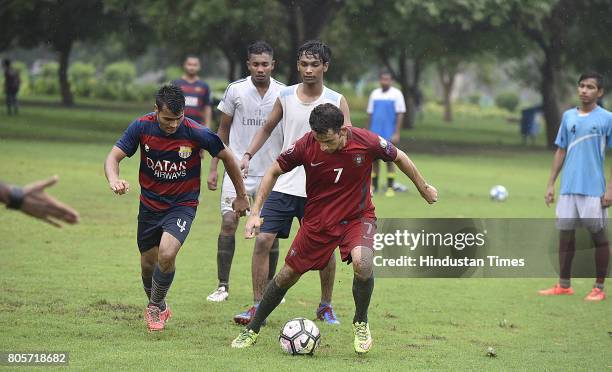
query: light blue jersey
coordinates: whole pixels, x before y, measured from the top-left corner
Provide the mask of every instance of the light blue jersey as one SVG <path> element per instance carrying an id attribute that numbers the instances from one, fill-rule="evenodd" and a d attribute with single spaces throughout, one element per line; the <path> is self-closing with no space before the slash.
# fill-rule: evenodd
<path id="1" fill-rule="evenodd" d="M 575 194 L 600 197 L 604 194 L 606 188 L 604 171 L 603 167 L 606 147 L 612 147 L 612 113 L 598 106 L 585 116 L 580 115 L 577 108 L 567 110 L 563 115 L 558 134 L 555 143 L 558 147 L 566 149 L 566 155 L 562 170 L 560 195 Z"/>
<path id="2" fill-rule="evenodd" d="M 395 87 L 390 87 L 386 92 L 379 88 L 375 89 L 370 96 L 367 109 L 368 114 L 371 114 L 371 123 L 370 130 L 387 140 L 390 140 L 396 129 L 396 119 L 398 113 L 404 113 L 406 110 L 403 93 Z"/>

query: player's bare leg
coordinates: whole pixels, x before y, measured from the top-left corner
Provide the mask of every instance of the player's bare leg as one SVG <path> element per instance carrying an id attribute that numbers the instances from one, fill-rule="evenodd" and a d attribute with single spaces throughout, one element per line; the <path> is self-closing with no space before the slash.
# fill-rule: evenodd
<path id="1" fill-rule="evenodd" d="M 266 287 L 262 300 L 258 308 L 252 321 L 248 324 L 246 328 L 237 338 L 233 340 L 231 346 L 234 348 L 242 348 L 254 345 L 262 325 L 265 320 L 270 314 L 280 303 L 289 288 L 295 284 L 302 275 L 285 264 L 274 278 Z"/>
<path id="2" fill-rule="evenodd" d="M 331 304 L 334 284 L 335 280 L 336 264 L 336 259 L 335 254 L 332 254 L 327 266 L 322 270 L 319 273 L 321 285 L 321 300 L 318 308 L 316 312 L 317 319 L 324 321 L 329 324 L 333 324 L 336 325 L 341 323 L 338 320 Z"/>
<path id="3" fill-rule="evenodd" d="M 355 315 L 353 320 L 354 340 L 354 349 L 359 354 L 367 353 L 370 349 L 373 342 L 369 328 L 368 319 L 368 309 L 374 285 L 374 280 L 372 268 L 373 258 L 373 250 L 367 247 L 357 246 L 351 252 L 354 273 L 353 286 L 352 290 L 355 304 Z"/>
<path id="4" fill-rule="evenodd" d="M 276 233 L 263 233 L 263 232 L 257 235 L 252 260 L 252 280 L 254 300 L 256 304 L 261 301 L 265 287 L 269 281 L 270 257 L 270 253 L 276 240 Z"/>
<path id="5" fill-rule="evenodd" d="M 229 295 L 229 277 L 235 251 L 235 234 L 239 220 L 234 213 L 228 212 L 223 214 L 222 218 L 221 231 L 218 237 L 217 264 L 218 276 L 218 285 L 216 290 L 207 297 L 207 300 L 213 302 L 221 302 L 226 300 Z"/>
<path id="6" fill-rule="evenodd" d="M 141 275 L 143 284 L 143 288 L 149 301 L 151 295 L 152 279 L 153 274 L 155 266 L 157 262 L 158 250 L 158 246 L 155 246 L 150 249 L 142 253 L 141 254 Z"/>
<path id="7" fill-rule="evenodd" d="M 245 325 L 249 323 L 253 318 L 258 306 L 262 299 L 266 286 L 272 279 L 270 273 L 273 277 L 276 266 L 276 262 L 278 259 L 278 239 L 276 239 L 276 233 L 266 233 L 262 232 L 256 237 L 252 260 L 252 279 L 254 302 L 252 306 L 243 312 L 233 316 L 236 323 Z"/>
<path id="8" fill-rule="evenodd" d="M 181 244 L 175 237 L 165 231 L 162 235 L 160 244 L 158 250 L 157 261 L 153 273 L 151 295 L 148 306 L 145 311 L 145 318 L 149 331 L 160 331 L 164 329 L 165 323 L 171 316 L 170 310 L 166 303 L 165 298 L 174 278 L 175 270 L 175 260 L 179 250 L 180 250 Z"/>

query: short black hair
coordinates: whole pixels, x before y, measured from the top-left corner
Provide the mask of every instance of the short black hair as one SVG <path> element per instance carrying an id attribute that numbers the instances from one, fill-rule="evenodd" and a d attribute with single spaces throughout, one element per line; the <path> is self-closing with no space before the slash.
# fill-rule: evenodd
<path id="1" fill-rule="evenodd" d="M 327 103 L 316 106 L 311 113 L 309 119 L 309 123 L 312 130 L 318 134 L 327 134 L 330 128 L 335 133 L 339 132 L 344 123 L 344 116 L 341 110 L 336 106 L 330 103 Z"/>
<path id="2" fill-rule="evenodd" d="M 598 90 L 603 88 L 604 84 L 604 77 L 600 73 L 593 71 L 581 74 L 578 80 L 578 85 L 584 80 L 591 78 L 595 80 L 597 85 Z"/>
<path id="3" fill-rule="evenodd" d="M 6 57 L 3 61 L 3 66 L 8 67 L 12 66 L 11 65 L 11 60 L 7 58 Z"/>
<path id="4" fill-rule="evenodd" d="M 385 75 L 389 75 L 392 79 L 393 78 L 393 74 L 388 70 L 384 69 L 379 72 L 379 78 L 380 78 Z"/>
<path id="5" fill-rule="evenodd" d="M 253 54 L 267 54 L 273 57 L 274 53 L 273 49 L 267 42 L 263 41 L 256 41 L 248 46 L 247 49 L 247 60 Z"/>
<path id="6" fill-rule="evenodd" d="M 198 59 L 199 62 L 200 60 L 200 59 L 197 55 L 193 54 L 189 54 L 185 56 L 184 61 L 185 63 L 188 59 L 193 58 Z"/>
<path id="7" fill-rule="evenodd" d="M 302 55 L 315 57 L 319 59 L 322 63 L 327 63 L 331 61 L 332 53 L 330 48 L 326 44 L 319 40 L 308 40 L 298 49 L 297 56 L 298 61 Z"/>
<path id="8" fill-rule="evenodd" d="M 181 88 L 175 85 L 170 84 L 166 84 L 161 87 L 158 91 L 156 95 L 156 103 L 158 110 L 162 111 L 164 107 L 168 108 L 171 112 L 177 115 L 184 111 L 185 102 L 185 98 Z"/>

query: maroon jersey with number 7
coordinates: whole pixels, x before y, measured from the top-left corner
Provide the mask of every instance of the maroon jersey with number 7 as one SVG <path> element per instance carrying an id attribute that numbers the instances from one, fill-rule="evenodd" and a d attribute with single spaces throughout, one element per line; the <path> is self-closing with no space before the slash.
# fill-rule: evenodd
<path id="1" fill-rule="evenodd" d="M 345 147 L 333 153 L 327 153 L 321 150 L 320 144 L 316 141 L 313 132 L 309 132 L 297 141 L 279 156 L 277 160 L 282 170 L 288 172 L 298 166 L 304 166 L 306 175 L 306 187 L 307 201 L 302 226 L 311 231 L 324 230 L 329 230 L 341 222 L 361 218 L 375 218 L 375 208 L 371 201 L 370 189 L 371 179 L 371 168 L 374 160 L 380 159 L 386 162 L 395 160 L 398 151 L 393 144 L 368 130 L 352 127 L 348 131 L 347 142 Z"/>

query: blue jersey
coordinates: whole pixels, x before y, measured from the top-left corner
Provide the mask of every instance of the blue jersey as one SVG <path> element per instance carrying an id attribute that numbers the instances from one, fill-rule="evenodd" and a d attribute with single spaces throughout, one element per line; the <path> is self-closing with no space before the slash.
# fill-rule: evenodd
<path id="1" fill-rule="evenodd" d="M 577 108 L 567 110 L 563 115 L 558 134 L 555 143 L 559 147 L 566 150 L 566 155 L 562 170 L 560 194 L 575 194 L 599 197 L 603 195 L 606 187 L 603 167 L 606 147 L 612 147 L 612 114 L 598 106 L 587 115 L 581 117 Z"/>
<path id="2" fill-rule="evenodd" d="M 395 87 L 391 87 L 385 91 L 380 88 L 375 89 L 370 95 L 368 103 L 367 111 L 371 116 L 370 130 L 387 140 L 390 140 L 396 129 L 396 124 L 397 114 L 406 112 L 406 110 L 403 93 Z"/>
<path id="3" fill-rule="evenodd" d="M 152 112 L 132 122 L 121 138 L 117 141 L 116 146 L 130 157 L 140 148 L 141 160 L 139 174 L 139 181 L 141 188 L 140 200 L 147 207 L 156 211 L 163 211 L 175 206 L 197 206 L 200 190 L 200 180 L 201 166 L 200 149 L 207 150 L 213 158 L 225 147 L 219 137 L 208 129 L 187 118 L 182 121 L 175 133 L 168 135 L 162 131 L 157 120 L 157 115 Z"/>
<path id="4" fill-rule="evenodd" d="M 205 107 L 212 104 L 212 99 L 210 89 L 208 84 L 199 79 L 192 83 L 190 83 L 181 78 L 172 82 L 172 84 L 181 88 L 185 97 L 185 105 L 184 112 L 185 116 L 197 122 L 198 123 L 207 126 L 211 123 L 205 123 L 202 114 Z"/>

